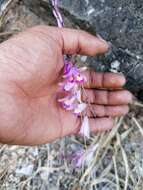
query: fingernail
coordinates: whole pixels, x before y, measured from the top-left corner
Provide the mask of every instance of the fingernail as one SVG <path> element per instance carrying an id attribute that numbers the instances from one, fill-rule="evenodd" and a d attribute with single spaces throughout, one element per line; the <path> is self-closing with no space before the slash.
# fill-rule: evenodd
<path id="1" fill-rule="evenodd" d="M 130 104 L 133 102 L 133 96 L 129 91 L 128 94 L 128 98 L 127 98 Z"/>
<path id="2" fill-rule="evenodd" d="M 106 43 L 107 43 L 106 40 L 105 40 L 100 36 L 102 35 L 97 34 L 96 36 L 102 41 Z"/>
<path id="3" fill-rule="evenodd" d="M 107 49 L 108 51 L 110 48 L 110 47 L 107 41 L 102 38 L 101 35 L 97 34 L 98 39 L 100 39 L 100 41 L 104 42 L 105 45 L 106 43 Z"/>
<path id="4" fill-rule="evenodd" d="M 126 79 L 124 75 L 123 74 L 119 74 L 120 76 L 120 81 L 122 86 L 124 86 L 126 83 Z"/>

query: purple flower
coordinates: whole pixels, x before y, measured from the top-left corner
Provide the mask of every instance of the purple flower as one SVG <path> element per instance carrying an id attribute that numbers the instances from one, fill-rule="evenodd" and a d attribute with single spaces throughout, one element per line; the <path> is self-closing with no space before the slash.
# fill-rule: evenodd
<path id="1" fill-rule="evenodd" d="M 70 69 L 68 68 L 68 69 L 67 68 L 65 74 L 63 75 L 63 78 L 67 78 L 71 82 L 75 81 L 75 78 L 79 75 L 79 72 L 76 66 L 72 66 L 72 67 L 70 67 Z M 69 69 L 69 70 L 68 69 Z"/>
<path id="2" fill-rule="evenodd" d="M 61 104 L 63 107 L 64 108 L 67 110 L 73 110 L 75 107 L 75 103 L 74 103 L 76 99 L 76 97 L 72 96 L 68 96 L 64 98 L 58 100 Z"/>
<path id="3" fill-rule="evenodd" d="M 81 69 L 80 69 L 71 61 L 66 61 L 65 59 L 64 64 L 64 69 L 63 78 L 63 82 L 59 83 L 59 84 L 62 88 L 62 90 L 70 93 L 71 94 L 63 98 L 58 100 L 58 101 L 65 110 L 74 111 L 72 112 L 78 116 L 78 115 L 82 115 L 82 112 L 86 109 L 87 105 L 81 101 L 81 89 L 82 85 L 86 82 L 86 78 L 85 76 L 81 74 Z M 58 7 L 59 1 L 60 0 L 51 0 L 53 8 L 53 13 L 57 21 L 58 27 L 60 27 L 60 28 L 64 26 L 64 22 L 62 16 Z M 86 116 L 85 116 L 81 127 L 80 134 L 88 138 L 89 138 L 90 134 L 90 130 L 88 117 Z"/>
<path id="4" fill-rule="evenodd" d="M 64 87 L 65 92 L 66 91 L 69 91 L 75 87 L 77 85 L 73 82 L 67 82 Z"/>
<path id="5" fill-rule="evenodd" d="M 83 136 L 83 137 L 90 138 L 90 131 L 89 120 L 87 116 L 85 116 L 83 120 L 79 134 Z"/>
<path id="6" fill-rule="evenodd" d="M 52 0 L 52 4 L 53 6 L 57 6 L 58 8 L 58 4 L 59 0 Z"/>
<path id="7" fill-rule="evenodd" d="M 65 75 L 70 72 L 71 69 L 73 64 L 72 63 L 71 61 L 65 61 L 64 64 L 64 73 Z"/>
<path id="8" fill-rule="evenodd" d="M 82 151 L 76 151 L 72 156 L 72 164 L 75 166 L 73 167 L 80 168 L 82 166 L 84 153 L 84 149 L 80 150 Z"/>
<path id="9" fill-rule="evenodd" d="M 76 83 L 81 84 L 81 85 L 86 82 L 86 77 L 80 74 L 76 76 L 75 79 Z"/>
<path id="10" fill-rule="evenodd" d="M 51 0 L 53 7 L 53 13 L 57 21 L 58 27 L 61 28 L 64 26 L 64 22 L 58 7 L 58 2 L 60 1 L 56 0 Z"/>
<path id="11" fill-rule="evenodd" d="M 68 65 L 68 67 L 66 64 L 66 68 L 64 73 L 63 78 L 70 82 L 75 82 L 77 84 L 82 85 L 85 81 L 86 83 L 86 77 L 84 75 L 80 74 L 80 73 L 79 69 L 75 66 L 72 67 Z"/>
<path id="12" fill-rule="evenodd" d="M 76 97 L 79 103 L 82 103 L 81 98 L 81 90 L 77 90 L 75 94 Z"/>
<path id="13" fill-rule="evenodd" d="M 75 109 L 74 108 L 74 113 L 78 115 L 84 111 L 86 109 L 87 105 L 88 104 L 83 103 L 79 103 Z"/>
<path id="14" fill-rule="evenodd" d="M 73 164 L 75 168 L 79 168 L 83 165 L 84 165 L 88 166 L 90 162 L 94 155 L 94 154 L 98 147 L 98 144 L 94 144 L 96 145 L 90 147 L 86 150 L 85 150 L 82 148 L 79 149 L 81 150 L 78 150 L 72 154 L 71 154 L 69 158 L 71 159 L 72 163 Z"/>
<path id="15" fill-rule="evenodd" d="M 71 94 L 73 94 L 78 90 L 78 86 L 76 82 L 65 81 L 60 83 L 59 82 L 59 87 L 60 85 L 61 89 L 68 92 L 69 91 L 71 91 Z"/>

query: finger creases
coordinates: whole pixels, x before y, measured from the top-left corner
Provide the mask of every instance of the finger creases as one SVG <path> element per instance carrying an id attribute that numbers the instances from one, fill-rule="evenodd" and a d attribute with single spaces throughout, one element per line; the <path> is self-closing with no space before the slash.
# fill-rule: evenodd
<path id="1" fill-rule="evenodd" d="M 59 30 L 62 36 L 63 42 L 63 49 L 64 53 L 69 54 L 82 54 L 87 55 L 94 56 L 97 54 L 105 53 L 108 49 L 108 45 L 107 42 L 97 37 L 92 35 L 87 32 L 81 30 L 77 30 L 64 28 Z"/>
<path id="2" fill-rule="evenodd" d="M 96 116 L 99 117 L 104 117 L 108 116 L 112 117 L 121 116 L 127 114 L 129 110 L 129 107 L 127 105 L 119 106 L 108 106 L 96 105 L 92 105 L 92 104 L 88 106 L 86 110 L 85 115 L 88 115 L 86 116 L 93 118 L 91 117 L 95 118 Z"/>
<path id="3" fill-rule="evenodd" d="M 114 120 L 112 118 L 108 118 L 105 117 L 101 118 L 97 118 L 95 119 L 91 118 L 89 119 L 89 123 L 91 130 L 91 132 L 95 133 L 100 132 L 101 132 L 112 129 L 114 126 Z"/>
<path id="4" fill-rule="evenodd" d="M 29 30 L 29 31 L 35 31 L 39 33 L 42 33 L 43 37 L 45 36 L 46 37 L 44 38 L 49 40 L 49 37 L 58 44 L 59 44 L 64 54 L 81 54 L 85 55 L 94 56 L 97 54 L 105 53 L 108 49 L 108 43 L 102 39 L 89 33 L 82 30 L 73 29 L 67 28 L 61 28 L 45 26 L 37 26 L 30 29 Z"/>
<path id="5" fill-rule="evenodd" d="M 121 88 L 124 84 L 125 86 L 126 79 L 125 81 L 125 77 L 121 74 L 109 73 L 111 72 L 106 73 L 102 73 L 96 72 L 92 70 L 88 70 L 84 72 L 85 77 L 86 75 L 87 81 L 84 86 L 86 88 L 109 88 L 114 89 Z"/>
<path id="6" fill-rule="evenodd" d="M 130 103 L 132 103 L 132 95 L 129 91 L 125 90 L 110 91 L 104 90 L 97 90 L 87 89 L 82 92 L 82 100 L 87 103 L 95 104 L 100 105 L 126 105 Z"/>

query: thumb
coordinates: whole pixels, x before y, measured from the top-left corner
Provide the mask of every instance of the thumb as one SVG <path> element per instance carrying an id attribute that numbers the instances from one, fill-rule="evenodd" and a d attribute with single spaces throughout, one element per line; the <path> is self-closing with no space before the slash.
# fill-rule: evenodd
<path id="1" fill-rule="evenodd" d="M 65 28 L 61 28 L 45 26 L 37 26 L 31 29 L 42 33 L 46 36 L 49 37 L 49 36 L 57 42 L 57 46 L 59 44 L 63 52 L 63 54 L 70 54 L 68 55 L 75 54 L 81 54 L 85 55 L 94 56 L 97 54 L 105 53 L 108 49 L 108 45 L 107 42 L 100 38 L 92 35 L 84 31 L 80 30 L 71 29 Z"/>
<path id="2" fill-rule="evenodd" d="M 68 29 L 62 28 L 64 29 L 57 29 L 57 33 L 58 31 L 61 35 L 62 40 L 63 39 L 62 47 L 64 54 L 81 54 L 85 55 L 94 56 L 97 54 L 105 53 L 108 49 L 108 45 L 107 42 L 102 39 L 92 35 L 86 32 L 81 30 Z"/>

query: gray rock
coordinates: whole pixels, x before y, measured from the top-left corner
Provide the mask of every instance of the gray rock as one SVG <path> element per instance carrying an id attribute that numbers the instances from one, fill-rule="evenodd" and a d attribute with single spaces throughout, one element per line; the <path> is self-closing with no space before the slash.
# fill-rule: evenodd
<path id="1" fill-rule="evenodd" d="M 136 94 L 139 94 L 140 98 L 143 99 L 143 0 L 92 0 L 60 0 L 60 5 L 61 11 L 64 16 L 66 26 L 71 27 L 80 28 L 88 31 L 94 34 L 99 34 L 109 42 L 111 47 L 109 52 L 101 57 L 101 55 L 93 58 L 88 57 L 86 61 L 88 62 L 90 66 L 98 71 L 116 71 L 124 73 L 127 79 L 127 83 L 126 87 Z M 52 25 L 56 24 L 55 20 L 52 15 L 50 0 L 23 0 L 26 6 L 33 11 L 41 18 L 45 21 Z M 119 68 L 114 68 L 116 66 Z"/>
<path id="2" fill-rule="evenodd" d="M 85 29 L 95 34 L 95 32 L 100 35 L 104 38 L 111 43 L 111 49 L 109 53 L 104 56 L 99 56 L 96 58 L 89 58 L 90 65 L 96 69 L 100 71 L 112 70 L 112 63 L 116 61 L 120 63 L 120 67 L 119 67 L 118 71 L 124 73 L 127 78 L 127 88 L 134 92 L 138 92 L 143 90 L 143 1 L 141 0 L 93 0 L 61 0 L 61 7 L 65 10 L 71 15 L 71 20 L 74 15 L 75 23 L 80 23 L 80 27 Z M 82 21 L 83 19 L 84 26 L 82 26 Z"/>

